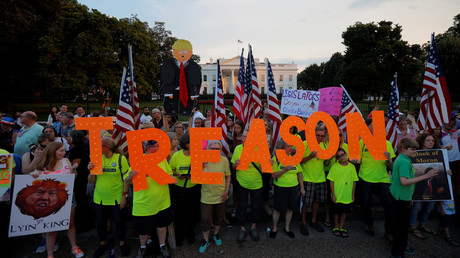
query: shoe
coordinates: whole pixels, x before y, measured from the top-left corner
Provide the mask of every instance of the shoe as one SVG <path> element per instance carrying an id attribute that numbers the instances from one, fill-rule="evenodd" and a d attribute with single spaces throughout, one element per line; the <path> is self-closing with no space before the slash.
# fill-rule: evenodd
<path id="1" fill-rule="evenodd" d="M 231 217 L 236 218 L 236 208 L 233 208 L 231 212 Z"/>
<path id="2" fill-rule="evenodd" d="M 301 224 L 300 228 L 301 234 L 305 236 L 309 236 L 309 233 L 307 225 Z"/>
<path id="3" fill-rule="evenodd" d="M 320 232 L 324 232 L 324 229 L 316 222 L 314 223 L 310 223 L 309 226 L 313 228 L 319 232 L 322 233 Z"/>
<path id="4" fill-rule="evenodd" d="M 275 239 L 277 234 L 277 232 L 275 231 L 270 231 L 269 236 L 270 238 Z"/>
<path id="5" fill-rule="evenodd" d="M 160 247 L 160 252 L 163 258 L 170 258 L 171 256 L 171 254 L 169 248 L 165 245 L 164 245 Z"/>
<path id="6" fill-rule="evenodd" d="M 414 249 L 407 247 L 404 249 L 404 254 L 409 255 L 415 255 L 415 253 L 416 253 Z"/>
<path id="7" fill-rule="evenodd" d="M 334 236 L 341 236 L 340 229 L 338 228 L 333 228 L 333 230 L 332 231 Z"/>
<path id="8" fill-rule="evenodd" d="M 215 234 L 213 237 L 215 244 L 218 246 L 222 245 L 222 241 L 219 234 Z"/>
<path id="9" fill-rule="evenodd" d="M 418 228 L 418 229 L 430 234 L 434 236 L 437 236 L 437 233 L 435 231 L 423 224 L 420 224 Z"/>
<path id="10" fill-rule="evenodd" d="M 349 237 L 348 236 L 348 231 L 345 229 L 340 229 L 340 235 L 345 238 Z"/>
<path id="11" fill-rule="evenodd" d="M 267 215 L 271 216 L 273 213 L 273 212 L 268 203 L 265 202 L 263 205 L 264 210 Z"/>
<path id="12" fill-rule="evenodd" d="M 120 246 L 121 256 L 129 256 L 130 254 L 130 249 L 128 245 L 126 244 Z"/>
<path id="13" fill-rule="evenodd" d="M 201 253 L 205 253 L 205 252 L 207 248 L 208 247 L 210 246 L 210 242 L 203 239 L 201 244 L 199 248 L 199 252 Z"/>
<path id="14" fill-rule="evenodd" d="M 142 248 L 140 247 L 137 252 L 136 257 L 137 258 L 143 258 L 146 252 L 147 247 L 146 249 L 146 247 Z"/>
<path id="15" fill-rule="evenodd" d="M 458 247 L 459 245 L 459 244 L 455 242 L 452 238 L 447 238 L 446 241 L 453 246 Z"/>
<path id="16" fill-rule="evenodd" d="M 46 239 L 44 238 L 42 238 L 39 246 L 37 247 L 36 252 L 37 254 L 42 253 L 44 253 L 46 250 Z"/>
<path id="17" fill-rule="evenodd" d="M 291 231 L 287 231 L 285 228 L 284 231 L 286 233 L 288 237 L 292 239 L 295 238 L 295 234 Z"/>
<path id="18" fill-rule="evenodd" d="M 104 254 L 107 249 L 107 244 L 103 244 L 105 245 L 99 245 L 97 249 L 95 251 L 93 255 L 94 258 L 96 258 L 100 257 Z"/>
<path id="19" fill-rule="evenodd" d="M 365 229 L 365 233 L 369 236 L 374 236 L 375 234 L 375 232 L 372 226 L 367 226 L 366 224 Z"/>
<path id="20" fill-rule="evenodd" d="M 392 242 L 393 242 L 393 238 L 392 234 L 386 233 L 384 233 L 384 236 L 387 241 Z"/>
<path id="21" fill-rule="evenodd" d="M 75 247 L 72 247 L 71 252 L 76 258 L 80 258 L 84 256 L 85 255 L 83 251 L 77 246 L 73 246 Z"/>
<path id="22" fill-rule="evenodd" d="M 223 227 L 232 228 L 232 227 L 231 223 L 227 220 L 226 221 L 222 221 L 222 225 L 221 226 Z"/>
<path id="23" fill-rule="evenodd" d="M 259 236 L 257 232 L 257 229 L 256 228 L 252 228 L 250 231 L 250 233 L 249 233 L 252 240 L 256 242 L 259 241 Z"/>
<path id="24" fill-rule="evenodd" d="M 241 244 L 245 242 L 245 239 L 247 235 L 247 231 L 243 230 L 240 230 L 239 234 L 236 241 L 237 241 L 238 244 Z"/>

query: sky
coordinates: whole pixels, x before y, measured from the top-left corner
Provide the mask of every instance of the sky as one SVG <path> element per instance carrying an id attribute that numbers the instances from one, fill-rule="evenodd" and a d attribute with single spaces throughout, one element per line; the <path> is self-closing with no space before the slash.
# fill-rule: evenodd
<path id="1" fill-rule="evenodd" d="M 78 2 L 85 5 L 90 9 L 96 9 L 105 14 L 118 18 L 125 18 L 135 14 L 142 21 L 146 21 L 153 28 L 155 20 L 165 22 L 165 28 L 171 31 L 173 37 L 189 40 L 193 47 L 193 52 L 201 57 L 201 63 L 209 62 L 210 58 L 231 58 L 241 54 L 241 48 L 245 48 L 245 56 L 247 56 L 248 43 L 252 45 L 254 57 L 262 59 L 267 58 L 273 63 L 288 63 L 295 62 L 299 68 L 299 72 L 308 65 L 327 61 L 336 52 L 343 53 L 345 49 L 341 35 L 347 28 L 357 22 L 366 23 L 386 20 L 402 26 L 402 39 L 411 44 L 422 44 L 429 41 L 431 32 L 444 33 L 453 23 L 453 17 L 460 13 L 460 0 L 325 0 L 321 1 L 301 0 L 161 0 L 78 0 Z M 238 44 L 239 39 L 244 44 Z"/>

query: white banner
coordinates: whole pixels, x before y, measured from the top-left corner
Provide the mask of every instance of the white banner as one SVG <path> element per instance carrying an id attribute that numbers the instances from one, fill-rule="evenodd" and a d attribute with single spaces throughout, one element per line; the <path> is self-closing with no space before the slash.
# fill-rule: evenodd
<path id="1" fill-rule="evenodd" d="M 302 117 L 308 117 L 316 111 L 317 113 L 320 99 L 320 92 L 316 91 L 296 90 L 284 89 L 282 95 L 281 108 L 280 112 L 283 114 L 292 115 Z"/>
<path id="2" fill-rule="evenodd" d="M 48 174 L 46 175 L 41 175 L 37 178 L 27 175 L 16 175 L 15 179 L 12 204 L 10 222 L 8 233 L 10 237 L 66 230 L 69 228 L 70 213 L 72 204 L 73 189 L 75 174 Z"/>

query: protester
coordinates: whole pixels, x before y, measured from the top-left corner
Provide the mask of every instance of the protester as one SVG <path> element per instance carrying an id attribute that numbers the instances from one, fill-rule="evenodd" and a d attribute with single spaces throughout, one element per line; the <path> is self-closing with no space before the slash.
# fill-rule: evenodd
<path id="1" fill-rule="evenodd" d="M 169 162 L 171 158 L 179 149 L 179 142 L 178 138 L 174 132 L 168 132 L 167 134 L 170 140 L 171 146 L 170 152 L 168 156 L 167 157 L 167 161 Z"/>
<path id="2" fill-rule="evenodd" d="M 294 165 L 290 164 L 286 166 L 279 161 L 276 155 L 272 156 L 273 166 L 273 174 L 272 174 L 274 186 L 274 201 L 273 222 L 273 226 L 269 235 L 270 238 L 275 238 L 277 234 L 278 229 L 277 225 L 280 217 L 280 213 L 285 212 L 285 226 L 284 231 L 289 238 L 294 238 L 295 234 L 290 230 L 290 224 L 294 210 L 297 210 L 299 206 L 298 193 L 299 193 L 298 186 L 300 186 L 300 193 L 303 198 L 305 196 L 305 192 L 303 182 L 302 169 L 300 164 Z M 293 147 L 282 140 L 279 140 L 276 145 L 276 149 L 285 150 L 286 154 L 290 156 L 294 153 Z"/>
<path id="3" fill-rule="evenodd" d="M 175 132 L 178 139 L 180 139 L 184 134 L 185 128 L 184 130 L 184 125 L 181 121 L 177 121 L 174 125 L 174 132 Z"/>
<path id="4" fill-rule="evenodd" d="M 98 237 L 100 244 L 94 253 L 94 257 L 101 257 L 107 249 L 107 223 L 109 214 L 111 214 L 113 223 L 115 224 L 117 236 L 120 244 L 121 256 L 127 256 L 131 253 L 129 247 L 125 242 L 125 227 L 121 211 L 126 206 L 127 200 L 127 192 L 123 192 L 124 186 L 123 176 L 131 170 L 126 159 L 123 155 L 116 153 L 117 147 L 113 139 L 108 137 L 102 138 L 102 161 L 103 163 L 101 175 L 88 175 L 88 183 L 95 183 L 94 195 L 93 199 L 96 216 L 96 222 Z M 92 171 L 94 164 L 90 161 L 87 168 Z"/>
<path id="5" fill-rule="evenodd" d="M 343 148 L 339 148 L 335 157 L 337 162 L 333 164 L 327 177 L 330 182 L 331 195 L 332 199 L 331 209 L 334 220 L 334 227 L 332 231 L 335 236 L 348 237 L 348 231 L 344 227 L 347 214 L 351 211 L 351 204 L 355 199 L 356 182 L 359 181 L 354 165 L 348 162 L 347 153 Z"/>
<path id="6" fill-rule="evenodd" d="M 455 214 L 455 202 L 451 200 L 447 200 L 439 202 L 439 209 L 441 216 L 441 218 L 439 227 L 441 232 L 444 232 L 446 239 L 447 242 L 453 246 L 458 247 L 459 245 L 452 237 L 451 233 L 453 222 L 453 217 Z"/>
<path id="7" fill-rule="evenodd" d="M 59 136 L 56 129 L 52 126 L 46 125 L 43 130 L 43 133 L 46 133 L 52 135 L 55 139 L 56 142 L 61 142 L 65 147 L 65 148 L 67 152 L 70 148 L 70 144 L 67 141 L 67 140 L 62 137 Z"/>
<path id="8" fill-rule="evenodd" d="M 13 152 L 14 150 L 14 146 L 16 142 L 18 133 L 20 131 L 13 128 L 14 124 L 14 119 L 9 117 L 3 117 L 0 122 L 1 126 L 1 129 L 8 134 L 7 141 L 8 145 L 6 149 L 8 152 Z"/>
<path id="9" fill-rule="evenodd" d="M 393 166 L 393 171 L 390 189 L 393 209 L 395 215 L 394 219 L 392 248 L 390 256 L 393 257 L 403 257 L 404 254 L 409 255 L 415 254 L 415 251 L 407 246 L 407 242 L 409 221 L 409 207 L 416 183 L 436 176 L 440 171 L 436 169 L 432 169 L 427 173 L 417 177 L 415 177 L 414 169 L 412 165 L 411 158 L 415 157 L 418 145 L 416 141 L 410 138 L 403 138 L 398 144 L 398 148 L 400 153 Z"/>
<path id="10" fill-rule="evenodd" d="M 37 116 L 33 111 L 25 111 L 21 116 L 21 123 L 24 125 L 21 129 L 17 135 L 16 142 L 14 146 L 14 153 L 15 153 L 21 156 L 29 150 L 29 146 L 37 141 L 38 136 L 42 133 L 43 127 L 36 122 Z"/>
<path id="11" fill-rule="evenodd" d="M 416 140 L 416 138 L 418 134 L 416 130 L 414 129 L 410 129 L 408 126 L 408 122 L 411 122 L 404 116 L 400 116 L 399 118 L 398 127 L 396 128 L 397 134 L 396 142 L 398 143 L 401 139 L 406 138 L 410 138 L 414 140 Z M 397 150 L 398 149 L 394 150 L 397 151 Z"/>
<path id="12" fill-rule="evenodd" d="M 50 142 L 43 151 L 43 155 L 37 164 L 35 172 L 30 173 L 35 179 L 41 174 L 74 174 L 75 172 L 76 166 L 72 166 L 69 160 L 63 156 L 66 154 L 64 144 L 56 142 Z M 75 220 L 75 212 L 76 202 L 74 197 L 72 200 L 72 206 L 69 223 L 69 229 L 66 231 L 71 245 L 71 253 L 78 258 L 84 256 L 84 252 L 77 246 Z M 48 257 L 54 257 L 54 248 L 58 232 L 46 232 L 46 248 Z"/>
<path id="13" fill-rule="evenodd" d="M 82 106 L 78 106 L 75 108 L 74 115 L 75 118 L 80 117 L 85 117 L 85 111 Z"/>
<path id="14" fill-rule="evenodd" d="M 160 109 L 156 108 L 152 110 L 152 117 L 153 115 L 152 121 L 155 127 L 156 128 L 160 129 L 164 127 L 163 126 L 164 121 Z"/>
<path id="15" fill-rule="evenodd" d="M 215 244 L 218 246 L 222 245 L 222 240 L 219 233 L 225 211 L 225 202 L 228 197 L 230 182 L 230 170 L 228 160 L 225 156 L 220 156 L 220 162 L 206 162 L 204 166 L 204 172 L 222 172 L 223 176 L 223 180 L 222 184 L 203 184 L 201 188 L 201 230 L 204 238 L 199 248 L 199 253 L 204 253 L 210 244 L 209 234 L 210 234 L 211 225 L 213 225 L 213 234 L 212 238 Z M 222 142 L 213 140 L 208 142 L 207 149 L 210 150 L 216 150 L 220 152 L 222 149 Z"/>
<path id="16" fill-rule="evenodd" d="M 455 194 L 460 186 L 459 165 L 460 157 L 459 140 L 460 134 L 460 130 L 452 129 L 455 125 L 455 119 L 453 119 L 448 123 L 444 123 L 444 127 L 442 131 L 441 145 L 447 149 L 448 159 L 450 168 L 452 172 L 452 184 L 453 188 Z"/>
<path id="17" fill-rule="evenodd" d="M 52 125 L 57 122 L 57 118 L 58 108 L 56 106 L 52 106 L 51 111 L 50 109 L 50 114 L 48 115 L 47 124 L 48 125 Z"/>
<path id="18" fill-rule="evenodd" d="M 152 117 L 150 115 L 149 108 L 147 107 L 143 107 L 143 112 L 141 116 L 140 115 L 140 120 L 141 124 L 147 123 L 148 122 L 152 122 Z"/>
<path id="19" fill-rule="evenodd" d="M 62 127 L 60 132 L 58 131 L 61 135 L 63 137 L 67 140 L 72 130 L 75 130 L 75 125 L 74 116 L 72 113 L 68 112 L 65 112 L 60 114 L 61 119 Z"/>
<path id="20" fill-rule="evenodd" d="M 147 188 L 139 191 L 135 191 L 133 195 L 133 211 L 132 211 L 135 233 L 139 235 L 140 246 L 138 250 L 136 258 L 141 258 L 145 256 L 147 251 L 147 241 L 149 236 L 157 235 L 159 240 L 159 250 L 164 258 L 170 257 L 170 252 L 166 244 L 167 227 L 171 224 L 172 220 L 170 195 L 168 185 L 160 185 L 150 177 L 146 176 L 147 184 Z M 157 152 L 159 148 L 159 142 L 151 140 L 146 143 L 146 154 L 153 154 Z M 137 171 L 132 170 L 125 177 L 124 192 L 128 192 L 132 180 L 137 173 Z M 163 160 L 158 166 L 171 176 L 173 173 L 167 161 Z"/>

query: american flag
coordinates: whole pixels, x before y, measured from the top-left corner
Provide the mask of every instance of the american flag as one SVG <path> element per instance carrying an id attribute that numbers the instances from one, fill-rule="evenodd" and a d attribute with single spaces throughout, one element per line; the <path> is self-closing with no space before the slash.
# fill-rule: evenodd
<path id="1" fill-rule="evenodd" d="M 223 90 L 222 79 L 219 60 L 217 60 L 217 78 L 216 83 L 215 98 L 213 108 L 213 113 L 211 119 L 211 127 L 222 128 L 222 151 L 226 156 L 230 151 L 227 135 L 226 115 L 225 111 L 223 94 Z"/>
<path id="2" fill-rule="evenodd" d="M 140 111 L 138 95 L 137 90 L 137 86 L 134 79 L 133 63 L 132 54 L 132 46 L 128 45 L 129 59 L 129 63 L 131 79 L 131 85 L 130 89 L 132 93 L 132 100 L 131 100 L 133 104 L 134 129 L 136 130 L 140 129 Z"/>
<path id="3" fill-rule="evenodd" d="M 246 92 L 246 87 L 250 87 L 251 91 L 250 92 L 250 97 L 248 103 L 247 102 L 248 107 L 248 111 L 249 112 L 245 113 L 246 127 L 248 127 L 253 118 L 259 118 L 261 114 L 262 108 L 261 102 L 260 91 L 258 85 L 257 75 L 253 56 L 252 52 L 252 48 L 249 44 L 249 50 L 246 71 L 246 75 L 245 90 Z"/>
<path id="4" fill-rule="evenodd" d="M 131 79 L 129 69 L 128 71 L 124 66 L 122 80 L 120 89 L 119 106 L 117 113 L 117 119 L 112 137 L 115 141 L 116 145 L 121 147 L 124 153 L 128 152 L 128 147 L 127 143 L 126 132 L 134 130 L 133 104 L 131 94 Z"/>
<path id="5" fill-rule="evenodd" d="M 451 111 L 451 101 L 444 74 L 443 73 L 439 59 L 434 39 L 434 34 L 432 34 L 431 39 L 430 53 L 425 70 L 420 108 L 418 126 L 420 130 L 427 130 L 442 126 L 443 123 L 449 123 Z"/>
<path id="6" fill-rule="evenodd" d="M 245 81 L 244 64 L 244 60 L 243 56 L 244 50 L 243 48 L 240 60 L 240 65 L 238 78 L 236 87 L 236 91 L 234 95 L 233 110 L 238 119 L 244 122 L 244 91 L 245 84 L 244 79 Z"/>
<path id="7" fill-rule="evenodd" d="M 274 78 L 271 67 L 270 63 L 267 58 L 267 78 L 268 88 L 267 99 L 269 114 L 269 119 L 272 121 L 273 125 L 273 132 L 272 147 L 274 148 L 277 141 L 281 138 L 279 132 L 280 127 L 282 122 L 276 91 L 274 80 Z"/>
<path id="8" fill-rule="evenodd" d="M 352 100 L 345 88 L 341 85 L 343 89 L 343 94 L 341 104 L 341 112 L 339 117 L 338 124 L 339 129 L 340 129 L 345 132 L 347 129 L 346 122 L 346 118 L 345 114 L 347 113 L 351 113 L 358 112 L 362 115 L 355 103 Z"/>
<path id="9" fill-rule="evenodd" d="M 393 148 L 396 149 L 397 143 L 397 132 L 396 127 L 398 123 L 399 119 L 399 93 L 397 85 L 397 74 L 395 74 L 394 79 L 392 83 L 392 88 L 389 103 L 388 116 L 387 125 L 386 123 L 387 140 L 389 140 L 392 144 Z"/>

